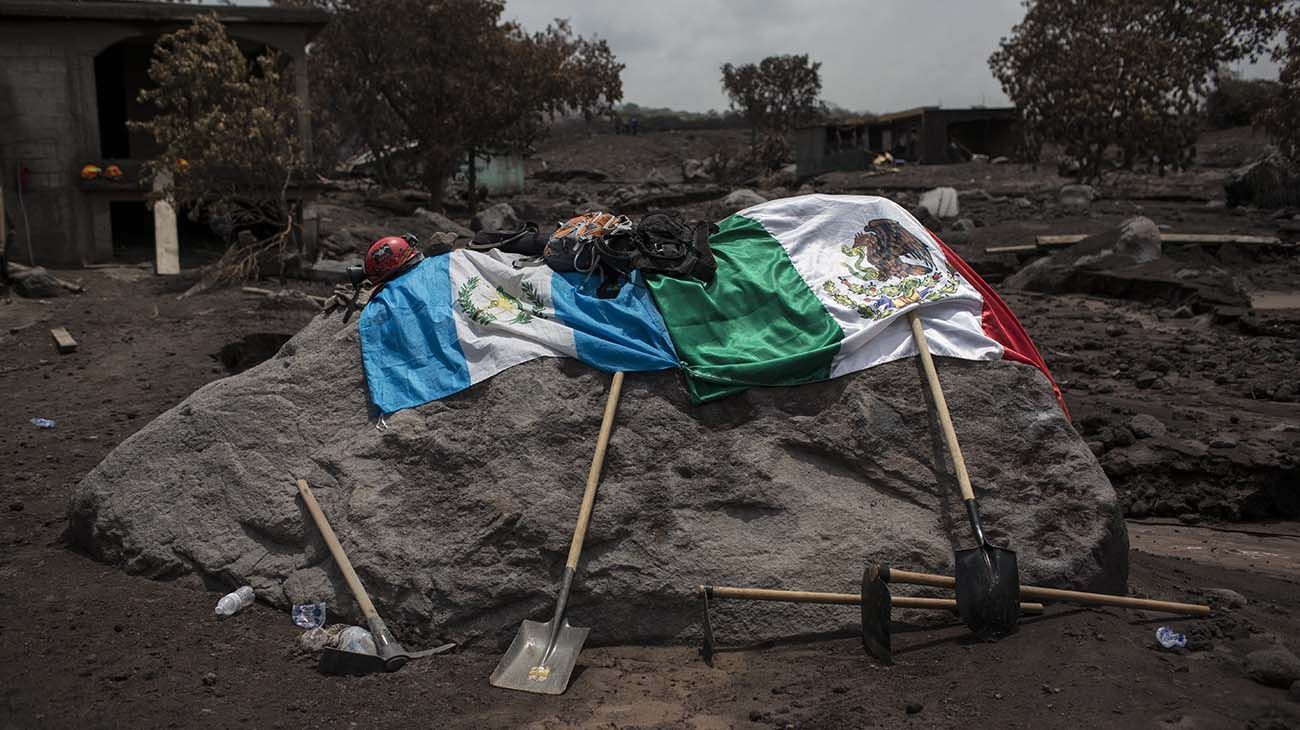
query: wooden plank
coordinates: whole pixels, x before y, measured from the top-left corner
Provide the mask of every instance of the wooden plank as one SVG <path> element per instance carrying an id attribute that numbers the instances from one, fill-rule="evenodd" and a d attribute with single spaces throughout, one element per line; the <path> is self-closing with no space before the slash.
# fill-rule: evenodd
<path id="1" fill-rule="evenodd" d="M 1279 245 L 1278 237 L 1268 236 L 1222 234 L 1161 233 L 1162 243 L 1197 245 Z M 1071 234 L 1069 235 L 1040 235 L 1035 239 L 1040 247 L 1059 247 L 1073 245 L 1088 237 L 1083 234 Z"/>
<path id="2" fill-rule="evenodd" d="M 1238 235 L 1234 234 L 1196 234 L 1162 233 L 1162 242 L 1171 243 L 1194 244 L 1221 244 L 1244 245 L 1277 245 L 1281 242 L 1274 236 Z"/>
<path id="3" fill-rule="evenodd" d="M 1035 244 L 1026 244 L 1022 245 L 1014 245 L 987 247 L 984 249 L 985 253 L 993 254 L 1006 253 L 1014 253 L 1031 252 L 1039 250 L 1039 246 Z"/>
<path id="4" fill-rule="evenodd" d="M 1040 235 L 1036 237 L 1037 245 L 1043 247 L 1056 247 L 1072 245 L 1087 238 L 1087 234 L 1071 234 L 1069 235 Z"/>
<path id="5" fill-rule="evenodd" d="M 1251 308 L 1257 311 L 1279 311 L 1300 310 L 1300 292 L 1287 292 L 1260 291 L 1250 294 L 1250 302 Z"/>
<path id="6" fill-rule="evenodd" d="M 75 340 L 64 327 L 58 327 L 50 330 L 50 333 L 56 344 L 59 353 L 64 354 L 75 352 L 77 348 L 77 343 Z"/>

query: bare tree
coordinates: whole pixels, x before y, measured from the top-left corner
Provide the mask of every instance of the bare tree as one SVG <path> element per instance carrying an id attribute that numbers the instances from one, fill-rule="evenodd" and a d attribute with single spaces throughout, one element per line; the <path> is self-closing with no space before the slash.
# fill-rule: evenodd
<path id="1" fill-rule="evenodd" d="M 820 63 L 812 62 L 808 54 L 768 56 L 757 64 L 734 65 L 729 63 L 722 66 L 722 85 L 730 100 L 731 107 L 745 117 L 751 128 L 751 154 L 757 158 L 760 132 L 783 135 L 797 125 L 811 121 L 819 116 L 821 109 L 818 97 L 821 91 Z"/>
<path id="2" fill-rule="evenodd" d="M 325 0 L 316 3 L 331 11 L 333 18 L 311 49 L 318 67 L 318 93 L 332 102 L 336 123 L 360 133 L 374 151 L 416 143 L 423 166 L 423 178 L 434 207 L 440 207 L 449 175 L 462 159 L 472 161 L 482 153 L 526 149 L 547 131 L 546 119 L 568 112 L 603 113 L 622 97 L 621 69 L 606 42 L 576 36 L 566 21 L 558 21 L 539 32 L 529 33 L 514 23 L 501 21 L 505 3 L 500 0 Z"/>
<path id="3" fill-rule="evenodd" d="M 229 229 L 239 233 L 221 259 L 188 294 L 220 282 L 254 277 L 265 264 L 282 266 L 286 247 L 300 226 L 288 189 L 305 171 L 304 149 L 295 130 L 300 105 L 278 55 L 270 50 L 249 62 L 214 14 L 202 14 L 187 27 L 158 39 L 148 73 L 154 86 L 141 92 L 140 100 L 154 105 L 158 113 L 150 120 L 129 124 L 154 136 L 163 151 L 146 166 L 146 175 L 163 182 L 161 194 L 177 205 L 187 207 L 191 217 L 213 216 L 229 220 Z"/>

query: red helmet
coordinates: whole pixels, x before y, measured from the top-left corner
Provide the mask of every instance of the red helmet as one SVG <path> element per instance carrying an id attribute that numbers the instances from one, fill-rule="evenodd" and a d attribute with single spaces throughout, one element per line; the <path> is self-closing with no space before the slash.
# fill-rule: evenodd
<path id="1" fill-rule="evenodd" d="M 390 236 L 379 239 L 371 245 L 365 257 L 364 268 L 367 278 L 376 286 L 400 273 L 421 260 L 423 256 L 417 249 L 412 238 Z"/>

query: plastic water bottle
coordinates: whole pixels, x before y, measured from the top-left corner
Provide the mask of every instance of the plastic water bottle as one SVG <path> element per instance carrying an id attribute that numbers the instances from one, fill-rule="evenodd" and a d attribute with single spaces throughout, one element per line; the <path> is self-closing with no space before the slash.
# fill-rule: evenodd
<path id="1" fill-rule="evenodd" d="M 237 590 L 222 597 L 217 604 L 215 612 L 218 616 L 229 616 L 253 604 L 255 598 L 254 590 L 249 586 L 242 586 Z"/>
<path id="2" fill-rule="evenodd" d="M 341 650 L 372 655 L 376 655 L 377 651 L 372 634 L 364 628 L 357 626 L 350 626 L 341 632 L 338 642 L 338 646 Z"/>

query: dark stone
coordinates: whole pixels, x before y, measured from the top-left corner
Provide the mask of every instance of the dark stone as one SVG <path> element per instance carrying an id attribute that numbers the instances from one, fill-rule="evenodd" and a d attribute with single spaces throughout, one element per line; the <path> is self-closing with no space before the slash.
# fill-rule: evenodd
<path id="1" fill-rule="evenodd" d="M 1245 669 L 1248 676 L 1259 683 L 1274 687 L 1287 688 L 1300 679 L 1300 659 L 1281 645 L 1252 652 L 1245 657 Z"/>
<path id="2" fill-rule="evenodd" d="M 36 266 L 20 274 L 10 273 L 14 292 L 22 297 L 42 299 L 60 296 L 64 292 L 58 280 L 43 267 Z"/>
<path id="3" fill-rule="evenodd" d="M 1140 439 L 1164 436 L 1168 430 L 1164 423 L 1149 414 L 1138 414 L 1128 421 L 1128 427 L 1136 437 Z"/>

